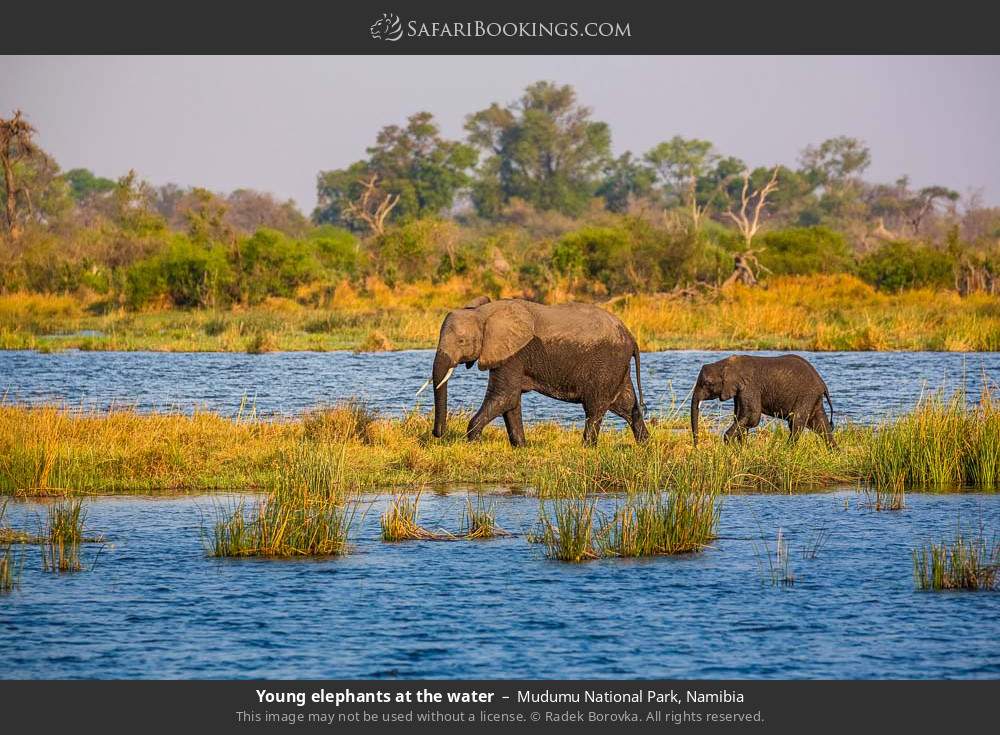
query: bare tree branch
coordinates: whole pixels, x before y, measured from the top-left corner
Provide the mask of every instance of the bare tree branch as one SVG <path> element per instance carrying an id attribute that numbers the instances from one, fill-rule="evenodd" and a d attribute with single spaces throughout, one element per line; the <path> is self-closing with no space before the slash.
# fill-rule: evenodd
<path id="1" fill-rule="evenodd" d="M 380 193 L 377 188 L 378 174 L 374 173 L 366 180 L 362 179 L 357 180 L 363 185 L 364 189 L 358 200 L 350 203 L 345 207 L 344 212 L 348 217 L 365 223 L 376 236 L 384 234 L 386 219 L 394 207 L 399 203 L 400 195 L 386 194 L 379 202 L 378 197 Z"/>

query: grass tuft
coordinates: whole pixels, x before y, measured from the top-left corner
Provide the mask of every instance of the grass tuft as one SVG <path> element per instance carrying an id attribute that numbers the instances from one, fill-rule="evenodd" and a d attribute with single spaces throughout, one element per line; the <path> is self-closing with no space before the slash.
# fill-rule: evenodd
<path id="1" fill-rule="evenodd" d="M 599 558 L 600 555 L 594 543 L 595 500 L 584 496 L 558 498 L 552 501 L 550 509 L 542 502 L 540 520 L 542 528 L 539 540 L 545 547 L 546 555 L 552 559 L 568 562 L 578 562 Z"/>
<path id="2" fill-rule="evenodd" d="M 9 543 L 0 545 L 0 594 L 8 593 L 20 586 L 21 573 L 23 568 L 23 554 L 15 551 L 13 546 Z"/>
<path id="3" fill-rule="evenodd" d="M 976 538 L 965 538 L 960 528 L 951 542 L 930 543 L 913 551 L 914 573 L 917 590 L 991 590 L 996 588 L 1000 566 L 1000 540 L 987 541 L 981 529 Z"/>
<path id="4" fill-rule="evenodd" d="M 86 513 L 81 500 L 69 500 L 52 504 L 47 509 L 47 528 L 43 535 L 42 552 L 43 570 L 53 572 L 73 572 L 82 570 L 82 563 L 80 557 L 80 545 L 84 538 L 83 524 L 86 518 Z"/>
<path id="5" fill-rule="evenodd" d="M 467 496 L 464 517 L 464 524 L 463 537 L 470 540 L 484 540 L 511 535 L 496 523 L 496 501 L 486 501 L 481 493 L 477 495 L 475 504 Z"/>
<path id="6" fill-rule="evenodd" d="M 678 490 L 673 492 L 646 492 L 628 496 L 602 528 L 599 534 L 602 556 L 636 557 L 697 552 L 707 547 L 715 537 L 719 518 L 715 496 L 711 493 Z"/>

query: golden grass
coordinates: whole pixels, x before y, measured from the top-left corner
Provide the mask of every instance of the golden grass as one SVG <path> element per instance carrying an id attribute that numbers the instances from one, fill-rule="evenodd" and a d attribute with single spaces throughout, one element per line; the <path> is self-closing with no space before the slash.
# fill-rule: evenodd
<path id="1" fill-rule="evenodd" d="M 792 492 L 864 482 L 891 489 L 898 486 L 943 489 L 966 485 L 992 490 L 1000 486 L 1000 411 L 989 394 L 968 411 L 959 400 L 927 399 L 909 413 L 876 427 L 842 426 L 835 432 L 840 449 L 832 450 L 811 433 L 792 445 L 781 425 L 756 431 L 743 445 L 725 446 L 716 433 L 706 436 L 695 451 L 681 416 L 657 417 L 648 444 L 637 446 L 628 431 L 605 429 L 596 448 L 581 447 L 580 429 L 544 422 L 526 427 L 527 448 L 512 449 L 501 426 L 489 426 L 480 441 L 471 443 L 463 439 L 463 416 L 454 416 L 447 434 L 440 440 L 431 436 L 431 416 L 414 412 L 400 418 L 379 417 L 357 403 L 310 412 L 295 420 L 264 420 L 244 417 L 226 418 L 208 412 L 143 414 L 128 409 L 96 413 L 52 406 L 31 407 L 0 404 L 0 494 L 49 495 L 224 490 L 271 490 L 293 480 L 310 487 L 327 487 L 327 495 L 458 483 L 534 489 L 543 497 L 579 492 L 642 492 L 677 487 L 696 492 Z"/>
<path id="2" fill-rule="evenodd" d="M 341 350 L 375 351 L 433 347 L 445 312 L 481 294 L 469 280 L 455 277 L 444 283 L 419 282 L 390 288 L 376 278 L 369 278 L 361 289 L 347 284 L 302 287 L 295 300 L 272 298 L 258 306 L 227 311 L 156 311 L 133 313 L 118 309 L 102 315 L 92 315 L 70 297 L 23 294 L 0 295 L 0 349 L 66 349 L 204 351 Z M 981 294 L 960 297 L 956 292 L 919 289 L 895 293 L 880 293 L 854 276 L 844 274 L 776 277 L 757 288 L 736 287 L 724 293 L 696 300 L 664 295 L 636 295 L 617 302 L 609 309 L 621 316 L 639 340 L 642 350 L 688 349 L 907 350 L 972 351 L 1000 350 L 1000 297 Z M 85 329 L 97 335 L 78 334 Z"/>

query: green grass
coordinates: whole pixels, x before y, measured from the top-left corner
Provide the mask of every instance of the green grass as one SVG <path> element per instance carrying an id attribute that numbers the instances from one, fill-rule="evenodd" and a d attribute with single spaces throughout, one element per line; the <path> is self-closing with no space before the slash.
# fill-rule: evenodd
<path id="1" fill-rule="evenodd" d="M 456 537 L 452 534 L 442 531 L 431 531 L 419 525 L 417 520 L 419 512 L 420 493 L 413 496 L 398 494 L 390 501 L 386 510 L 380 518 L 381 538 L 387 542 L 395 542 L 415 540 L 451 540 Z"/>
<path id="2" fill-rule="evenodd" d="M 558 498 L 547 503 L 543 501 L 540 508 L 540 521 L 542 529 L 538 539 L 545 547 L 546 556 L 552 559 L 568 562 L 578 562 L 599 558 L 600 554 L 594 542 L 596 500 L 585 496 Z"/>
<path id="3" fill-rule="evenodd" d="M 496 501 L 487 501 L 480 492 L 474 505 L 471 498 L 467 496 L 464 514 L 463 537 L 472 540 L 484 540 L 510 535 L 498 525 L 496 519 Z"/>
<path id="4" fill-rule="evenodd" d="M 7 543 L 0 545 L 0 594 L 8 593 L 20 586 L 21 573 L 23 568 L 23 554 L 15 550 L 11 543 Z"/>
<path id="5" fill-rule="evenodd" d="M 914 573 L 917 590 L 991 590 L 996 588 L 1000 566 L 1000 541 L 986 539 L 981 528 L 977 537 L 968 538 L 959 529 L 952 541 L 933 542 L 913 551 Z"/>
<path id="6" fill-rule="evenodd" d="M 670 492 L 650 492 L 628 495 L 604 524 L 598 534 L 601 556 L 638 557 L 690 553 L 704 550 L 715 539 L 719 518 L 718 505 L 714 494 L 677 490 Z"/>
<path id="7" fill-rule="evenodd" d="M 349 536 L 357 511 L 357 503 L 348 499 L 314 494 L 305 489 L 286 486 L 254 502 L 240 501 L 232 508 L 218 510 L 211 545 L 211 555 L 218 557 L 259 557 L 340 556 L 349 553 Z"/>
<path id="8" fill-rule="evenodd" d="M 913 411 L 894 419 L 883 421 L 873 432 L 866 444 L 867 456 L 864 472 L 876 488 L 898 490 L 905 488 L 935 489 L 971 486 L 986 490 L 996 490 L 1000 484 L 1000 407 L 988 392 L 984 392 L 977 406 L 971 410 L 967 409 L 965 395 L 961 390 L 948 399 L 939 394 L 933 394 L 921 400 Z"/>
<path id="9" fill-rule="evenodd" d="M 544 497 L 596 493 L 633 493 L 671 488 L 700 493 L 791 493 L 852 484 L 875 492 L 878 507 L 887 507 L 909 489 L 936 491 L 971 488 L 995 491 L 1000 485 L 1000 411 L 993 397 L 985 393 L 978 404 L 967 409 L 961 396 L 949 400 L 931 395 L 909 412 L 873 427 L 843 425 L 835 431 L 839 449 L 830 450 L 819 437 L 809 434 L 793 445 L 784 427 L 776 424 L 755 431 L 743 445 L 725 445 L 718 436 L 724 426 L 703 421 L 703 439 L 694 450 L 684 417 L 671 411 L 650 417 L 651 441 L 638 446 L 627 431 L 606 428 L 596 447 L 581 447 L 580 429 L 545 421 L 526 427 L 528 447 L 510 448 L 502 426 L 488 426 L 479 442 L 466 442 L 463 433 L 468 416 L 453 414 L 445 437 L 433 438 L 431 413 L 417 410 L 398 418 L 380 416 L 356 401 L 308 412 L 298 419 L 261 419 L 250 409 L 230 418 L 207 412 L 144 414 L 124 408 L 100 413 L 54 406 L 30 407 L 0 403 L 0 494 L 25 496 L 192 492 L 218 490 L 271 492 L 292 482 L 329 495 L 455 484 L 529 489 Z"/>
<path id="10" fill-rule="evenodd" d="M 43 534 L 42 552 L 43 570 L 53 572 L 73 572 L 82 570 L 83 566 L 80 557 L 80 546 L 84 539 L 84 531 L 83 526 L 86 519 L 86 511 L 81 500 L 65 500 L 47 506 L 47 519 L 46 528 Z"/>

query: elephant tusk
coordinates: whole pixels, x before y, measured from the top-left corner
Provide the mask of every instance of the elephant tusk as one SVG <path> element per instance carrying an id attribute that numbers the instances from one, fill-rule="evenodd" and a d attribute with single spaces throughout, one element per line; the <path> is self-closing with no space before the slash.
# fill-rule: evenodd
<path id="1" fill-rule="evenodd" d="M 418 390 L 415 395 L 415 397 L 420 395 L 432 382 L 432 378 L 428 378 L 422 385 Z"/>
<path id="2" fill-rule="evenodd" d="M 448 381 L 454 370 L 454 366 L 448 370 L 448 371 L 440 383 L 436 386 L 435 390 L 439 389 L 443 385 Z"/>

